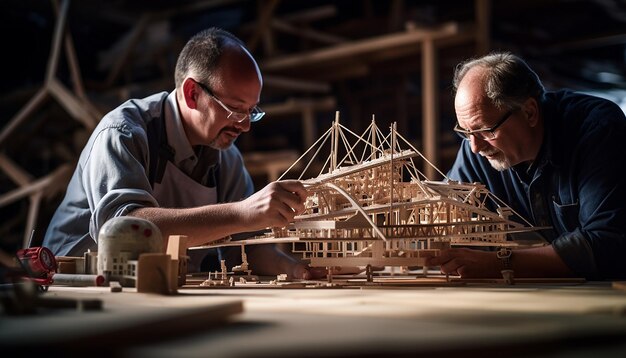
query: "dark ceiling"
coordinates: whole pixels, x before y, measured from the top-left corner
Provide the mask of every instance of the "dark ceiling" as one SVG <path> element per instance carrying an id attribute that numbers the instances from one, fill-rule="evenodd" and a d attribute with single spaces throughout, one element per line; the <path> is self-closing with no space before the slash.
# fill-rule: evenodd
<path id="1" fill-rule="evenodd" d="M 491 31 L 492 47 L 513 50 L 551 69 L 556 77 L 564 77 L 564 81 L 581 81 L 592 87 L 625 86 L 624 67 L 626 36 L 626 0 L 529 0 L 492 2 Z M 257 1 L 178 1 L 174 3 L 170 1 L 105 1 L 83 0 L 70 3 L 69 25 L 77 51 L 82 73 L 86 80 L 96 82 L 107 76 L 102 56 L 133 28 L 142 14 L 172 12 L 201 2 L 209 5 L 166 17 L 164 26 L 155 30 L 167 35 L 163 42 L 183 41 L 200 29 L 209 26 L 221 26 L 248 40 L 253 36 L 250 25 L 258 18 Z M 0 29 L 4 39 L 3 80 L 0 84 L 0 93 L 5 94 L 17 89 L 40 84 L 44 75 L 55 20 L 51 1 L 31 0 L 5 0 L 0 3 Z M 274 8 L 276 17 L 329 5 L 335 8 L 335 15 L 320 19 L 307 25 L 317 30 L 351 40 L 359 39 L 399 30 L 391 26 L 389 18 L 394 1 L 315 1 L 282 1 Z M 412 21 L 421 25 L 433 25 L 449 21 L 471 21 L 474 16 L 474 3 L 466 0 L 428 1 L 407 1 L 403 2 L 402 22 Z M 296 40 L 294 36 L 277 36 L 278 55 L 323 45 L 313 41 L 305 42 Z M 147 80 L 154 75 L 145 70 L 129 80 Z M 261 60 L 265 55 L 261 46 L 254 52 Z M 618 75 L 613 77 L 597 74 L 608 71 Z"/>

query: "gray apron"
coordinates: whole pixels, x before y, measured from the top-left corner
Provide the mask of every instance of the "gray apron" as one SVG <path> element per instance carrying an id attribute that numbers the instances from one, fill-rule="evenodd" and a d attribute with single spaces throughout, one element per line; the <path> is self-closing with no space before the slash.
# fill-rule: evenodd
<path id="1" fill-rule="evenodd" d="M 161 183 L 154 183 L 153 195 L 158 202 L 160 207 L 167 208 L 188 208 L 195 207 L 217 203 L 217 187 L 207 187 L 196 182 L 169 161 L 168 160 L 166 166 Z M 190 256 L 189 269 L 190 272 L 199 271 L 202 261 L 207 254 L 207 250 L 188 250 L 186 254 Z"/>

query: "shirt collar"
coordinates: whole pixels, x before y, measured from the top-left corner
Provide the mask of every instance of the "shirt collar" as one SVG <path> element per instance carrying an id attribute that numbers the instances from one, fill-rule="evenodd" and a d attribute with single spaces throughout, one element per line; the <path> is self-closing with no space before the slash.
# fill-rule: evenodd
<path id="1" fill-rule="evenodd" d="M 193 149 L 187 138 L 182 122 L 178 105 L 176 98 L 176 89 L 168 95 L 167 100 L 165 114 L 166 131 L 168 140 L 168 144 L 175 150 L 174 163 L 178 166 L 183 161 L 190 158 L 194 158 L 195 154 Z"/>
<path id="2" fill-rule="evenodd" d="M 560 162 L 560 157 L 562 154 L 561 143 L 558 137 L 555 137 L 555 128 L 553 128 L 556 122 L 556 109 L 554 103 L 546 97 L 540 101 L 540 114 L 543 121 L 544 128 L 542 144 L 535 160 L 531 163 L 521 163 L 513 167 L 521 178 L 525 178 L 529 180 L 540 174 L 547 165 L 558 167 Z"/>
<path id="3" fill-rule="evenodd" d="M 558 127 L 560 121 L 555 102 L 548 92 L 541 101 L 540 110 L 544 127 L 544 140 L 537 159 L 539 160 L 538 164 L 542 166 L 549 164 L 555 167 L 558 167 L 562 164 L 565 153 L 564 139 Z"/>

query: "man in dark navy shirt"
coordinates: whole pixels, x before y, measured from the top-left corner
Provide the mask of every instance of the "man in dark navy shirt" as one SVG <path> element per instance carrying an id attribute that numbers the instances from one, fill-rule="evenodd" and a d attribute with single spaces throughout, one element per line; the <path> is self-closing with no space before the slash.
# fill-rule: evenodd
<path id="1" fill-rule="evenodd" d="M 521 59 L 509 53 L 494 53 L 481 58 L 469 60 L 457 66 L 454 78 L 456 123 L 455 130 L 464 140 L 448 177 L 453 180 L 484 183 L 497 196 L 535 225 L 553 227 L 542 233 L 550 245 L 514 250 L 505 260 L 494 252 L 458 248 L 445 251 L 440 257 L 430 259 L 428 264 L 441 267 L 442 272 L 456 274 L 466 277 L 498 277 L 505 264 L 511 267 L 516 277 L 584 277 L 591 279 L 626 278 L 626 119 L 622 110 L 611 101 L 569 91 L 546 92 L 536 73 Z"/>

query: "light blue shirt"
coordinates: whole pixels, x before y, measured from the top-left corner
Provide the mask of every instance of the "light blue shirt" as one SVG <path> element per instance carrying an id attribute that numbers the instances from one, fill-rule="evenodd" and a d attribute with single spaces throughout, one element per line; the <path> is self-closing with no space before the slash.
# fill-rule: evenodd
<path id="1" fill-rule="evenodd" d="M 164 121 L 169 146 L 175 151 L 172 163 L 189 175 L 199 164 L 215 173 L 215 183 L 205 174 L 197 180 L 201 185 L 217 186 L 218 202 L 238 201 L 252 194 L 253 185 L 240 153 L 235 146 L 220 151 L 205 147 L 192 148 L 185 134 L 181 120 L 176 99 L 176 91 L 159 93 L 142 99 L 131 99 L 104 116 L 92 134 L 82 152 L 62 202 L 52 218 L 43 242 L 57 256 L 81 256 L 87 250 L 97 251 L 97 235 L 102 225 L 111 218 L 126 215 L 133 210 L 142 207 L 158 207 L 159 204 L 152 194 L 153 188 L 148 174 L 151 155 L 159 155 L 149 151 L 149 123 L 154 120 Z"/>

